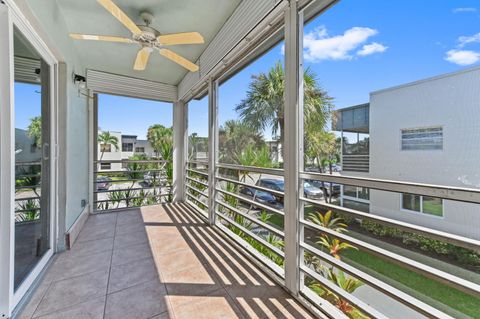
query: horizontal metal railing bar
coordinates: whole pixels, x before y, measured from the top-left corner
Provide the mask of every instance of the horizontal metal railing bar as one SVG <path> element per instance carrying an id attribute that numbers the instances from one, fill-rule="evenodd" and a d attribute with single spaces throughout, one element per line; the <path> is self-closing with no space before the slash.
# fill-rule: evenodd
<path id="1" fill-rule="evenodd" d="M 145 178 L 140 178 L 142 179 L 128 179 L 118 180 L 100 181 L 94 181 L 94 183 L 113 183 L 126 182 L 141 181 L 145 181 Z M 160 180 L 160 178 L 156 178 L 156 181 Z"/>
<path id="2" fill-rule="evenodd" d="M 232 183 L 233 183 L 247 187 L 250 187 L 258 190 L 263 191 L 276 195 L 284 197 L 284 193 L 283 192 L 274 190 L 256 185 L 254 185 L 235 180 L 217 175 L 216 178 L 217 179 Z"/>
<path id="3" fill-rule="evenodd" d="M 284 176 L 284 171 L 281 169 L 270 168 L 266 168 L 250 166 L 246 166 L 231 164 L 220 164 L 220 163 L 216 165 L 217 168 L 230 169 L 230 170 L 245 171 L 257 173 L 273 175 L 280 176 Z"/>
<path id="4" fill-rule="evenodd" d="M 37 184 L 39 185 L 25 186 L 15 186 L 15 190 L 22 189 L 27 189 L 40 188 L 41 186 L 41 184 Z"/>
<path id="5" fill-rule="evenodd" d="M 271 250 L 276 254 L 281 257 L 284 258 L 285 256 L 284 252 L 278 248 L 274 246 L 267 241 L 241 225 L 231 219 L 220 212 L 216 210 L 215 211 L 216 215 L 239 229 L 250 237 L 257 241 L 266 247 Z"/>
<path id="6" fill-rule="evenodd" d="M 15 201 L 24 201 L 37 199 L 41 199 L 41 196 L 32 196 L 32 197 L 16 198 L 15 197 Z"/>
<path id="7" fill-rule="evenodd" d="M 206 198 L 208 198 L 208 194 L 207 194 L 193 186 L 186 184 L 186 187 L 191 190 L 192 190 Z"/>
<path id="8" fill-rule="evenodd" d="M 370 275 L 340 260 L 335 258 L 328 254 L 306 243 L 302 242 L 301 241 L 300 246 L 307 250 L 326 262 L 342 270 L 383 293 L 404 304 L 430 318 L 453 319 L 453 318 L 433 307 L 428 305 L 417 299 Z"/>
<path id="9" fill-rule="evenodd" d="M 200 184 L 206 187 L 209 187 L 208 183 L 204 182 L 206 181 L 201 181 L 197 179 L 192 178 L 188 176 L 186 176 L 186 179 L 193 182 Z"/>
<path id="10" fill-rule="evenodd" d="M 38 211 L 42 209 L 39 207 L 37 208 L 32 208 L 26 209 L 16 210 L 13 212 L 18 213 L 33 211 Z"/>
<path id="11" fill-rule="evenodd" d="M 347 292 L 339 286 L 330 281 L 326 278 L 320 275 L 311 269 L 305 266 L 300 266 L 301 271 L 319 282 L 326 288 L 350 303 L 350 304 L 359 309 L 364 313 L 373 318 L 380 319 L 388 319 L 388 317 L 378 311 L 356 297 Z"/>
<path id="12" fill-rule="evenodd" d="M 137 163 L 154 164 L 158 164 L 169 163 L 169 161 L 165 160 L 96 160 L 93 162 L 98 164 L 105 163 Z"/>
<path id="13" fill-rule="evenodd" d="M 186 196 L 200 203 L 206 207 L 207 210 L 208 208 L 208 203 L 204 203 L 197 197 L 189 193 L 186 193 Z"/>
<path id="14" fill-rule="evenodd" d="M 216 190 L 220 192 L 234 197 L 242 201 L 247 202 L 255 206 L 260 207 L 264 209 L 279 215 L 284 216 L 284 212 L 269 206 L 249 199 L 241 196 L 237 194 L 227 191 L 217 187 Z"/>
<path id="15" fill-rule="evenodd" d="M 194 209 L 202 218 L 206 219 L 207 212 L 206 210 L 201 208 L 190 200 L 188 199 L 186 199 L 186 203 L 187 203 L 193 207 Z"/>
<path id="16" fill-rule="evenodd" d="M 30 177 L 37 177 L 41 178 L 41 173 L 37 173 L 39 174 L 17 174 L 15 175 L 15 179 L 20 179 Z"/>
<path id="17" fill-rule="evenodd" d="M 31 166 L 36 165 L 41 165 L 41 162 L 39 161 L 33 161 L 31 162 L 15 162 L 15 165 L 18 166 L 26 166 L 33 165 Z"/>
<path id="18" fill-rule="evenodd" d="M 303 179 L 311 179 L 339 184 L 355 186 L 400 193 L 416 194 L 426 196 L 473 203 L 480 203 L 480 190 L 474 189 L 455 187 L 406 182 L 358 177 L 343 176 L 308 172 L 303 172 L 298 175 Z"/>
<path id="19" fill-rule="evenodd" d="M 208 166 L 208 161 L 202 161 L 194 160 L 190 160 L 185 162 L 188 164 L 191 164 L 204 165 Z"/>
<path id="20" fill-rule="evenodd" d="M 109 202 L 122 202 L 128 200 L 136 199 L 147 198 L 147 197 L 148 196 L 139 196 L 135 197 L 132 197 L 124 198 L 117 200 L 108 199 L 106 200 L 99 200 L 93 201 L 94 203 Z M 154 197 L 154 198 L 161 197 L 169 196 L 172 194 L 168 193 L 163 193 L 165 194 L 149 195 L 148 197 Z"/>
<path id="21" fill-rule="evenodd" d="M 206 176 L 208 177 L 208 173 L 192 169 L 188 168 L 186 168 L 186 171 L 197 174 L 201 175 Z"/>
<path id="22" fill-rule="evenodd" d="M 171 186 L 161 186 L 163 187 L 156 186 L 153 186 L 149 187 L 145 187 L 129 188 L 113 189 L 98 191 L 94 191 L 94 193 L 100 194 L 104 193 L 108 193 L 125 191 L 129 191 L 146 190 L 156 189 L 165 188 L 171 188 Z"/>
<path id="23" fill-rule="evenodd" d="M 220 205 L 242 216 L 256 224 L 264 228 L 280 237 L 284 238 L 285 236 L 284 232 L 266 223 L 241 211 L 240 210 L 217 199 L 215 199 L 215 202 Z"/>
<path id="24" fill-rule="evenodd" d="M 365 154 L 366 155 L 360 154 L 343 154 L 342 157 L 370 157 L 369 155 Z"/>
<path id="25" fill-rule="evenodd" d="M 164 168 L 159 168 L 161 169 L 155 169 L 137 170 L 118 170 L 114 171 L 110 170 L 98 171 L 94 171 L 94 173 L 98 175 L 99 174 L 117 174 L 121 173 L 123 174 L 134 173 L 138 173 L 157 172 L 161 172 L 165 170 Z"/>
<path id="26" fill-rule="evenodd" d="M 399 265 L 424 275 L 430 278 L 443 283 L 453 288 L 463 291 L 476 297 L 480 297 L 480 285 L 477 284 L 456 276 L 411 259 L 389 251 L 341 233 L 332 230 L 306 220 L 300 220 L 300 223 L 308 227 L 342 240 L 345 242 L 362 249 L 382 258 L 393 262 Z"/>
<path id="27" fill-rule="evenodd" d="M 349 215 L 374 221 L 384 225 L 392 226 L 399 229 L 424 235 L 430 238 L 434 238 L 446 242 L 469 249 L 480 250 L 480 241 L 473 239 L 421 226 L 404 222 L 373 214 L 367 213 L 357 210 L 343 207 L 336 205 L 305 198 L 306 197 L 300 197 L 301 200 L 307 203 L 334 211 L 344 213 Z"/>

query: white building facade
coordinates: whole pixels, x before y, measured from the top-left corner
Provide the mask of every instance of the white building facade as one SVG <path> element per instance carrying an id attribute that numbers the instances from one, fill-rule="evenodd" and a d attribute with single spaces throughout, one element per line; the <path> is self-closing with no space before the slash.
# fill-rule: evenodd
<path id="1" fill-rule="evenodd" d="M 457 187 L 480 188 L 480 166 L 478 162 L 480 155 L 480 68 L 475 68 L 370 93 L 369 118 L 369 172 L 348 171 L 344 168 L 342 175 L 355 176 Z M 366 204 L 370 213 L 480 240 L 480 214 L 478 205 L 455 201 L 375 190 L 365 190 L 358 188 L 344 187 L 342 200 L 353 200 L 357 197 L 359 203 Z"/>

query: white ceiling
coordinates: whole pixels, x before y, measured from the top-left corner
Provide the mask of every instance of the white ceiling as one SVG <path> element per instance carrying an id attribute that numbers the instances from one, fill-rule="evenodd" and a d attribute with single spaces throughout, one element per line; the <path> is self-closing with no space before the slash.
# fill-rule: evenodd
<path id="1" fill-rule="evenodd" d="M 138 15 L 143 11 L 149 11 L 155 16 L 151 26 L 163 34 L 196 31 L 200 32 L 205 39 L 205 44 L 198 45 L 182 45 L 170 46 L 169 48 L 188 59 L 195 62 L 234 10 L 241 0 L 113 0 L 136 24 L 144 24 Z M 87 68 L 170 84 L 177 85 L 188 71 L 182 67 L 161 56 L 156 52 L 152 52 L 146 71 L 133 71 L 133 65 L 139 46 L 135 44 L 72 40 L 79 57 Z M 67 24 L 69 33 L 81 33 L 130 37 L 131 33 L 95 0 L 56 0 Z"/>

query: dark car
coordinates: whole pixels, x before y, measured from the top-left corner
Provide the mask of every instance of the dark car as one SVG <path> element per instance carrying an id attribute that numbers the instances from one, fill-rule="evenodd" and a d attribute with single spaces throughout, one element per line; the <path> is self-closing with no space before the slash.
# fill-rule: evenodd
<path id="1" fill-rule="evenodd" d="M 284 192 L 284 181 L 279 179 L 261 179 L 257 181 L 257 185 L 260 186 L 271 189 L 275 191 Z M 321 189 L 305 181 L 304 184 L 304 195 L 308 198 L 318 199 L 322 197 L 323 193 Z M 277 199 L 277 200 L 283 204 L 283 196 L 279 195 L 273 194 Z"/>
<path id="2" fill-rule="evenodd" d="M 280 208 L 281 205 L 274 196 L 270 193 L 252 188 L 253 187 L 242 187 L 239 192 L 240 192 L 241 196 L 265 205 L 271 206 L 276 208 Z M 250 203 L 246 202 L 243 203 L 250 206 Z"/>
<path id="3" fill-rule="evenodd" d="M 317 188 L 318 188 L 325 191 L 328 196 L 336 196 L 340 195 L 340 193 L 341 189 L 339 184 L 336 184 L 328 182 L 324 182 L 317 180 L 306 180 L 305 182 L 310 184 Z M 331 194 L 329 193 L 332 192 Z"/>
<path id="4" fill-rule="evenodd" d="M 105 176 L 98 176 L 96 186 L 97 184 L 97 191 L 104 191 L 108 190 L 111 185 L 111 180 L 109 177 Z"/>

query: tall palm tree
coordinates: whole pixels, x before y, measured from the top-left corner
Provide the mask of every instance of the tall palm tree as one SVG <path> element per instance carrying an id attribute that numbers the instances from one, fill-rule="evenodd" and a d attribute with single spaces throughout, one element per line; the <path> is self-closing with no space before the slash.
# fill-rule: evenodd
<path id="1" fill-rule="evenodd" d="M 166 140 L 173 141 L 173 128 L 167 128 L 160 124 L 154 124 L 148 128 L 147 135 L 147 139 L 151 145 L 155 152 L 157 156 L 159 155 L 161 151 L 162 145 Z"/>
<path id="2" fill-rule="evenodd" d="M 284 112 L 285 72 L 282 65 L 279 60 L 267 73 L 261 73 L 253 76 L 247 92 L 247 97 L 234 109 L 239 112 L 242 120 L 250 125 L 260 131 L 270 127 L 272 128 L 272 135 L 275 136 L 279 133 L 280 141 L 283 142 L 285 133 Z M 330 117 L 332 106 L 332 99 L 319 85 L 314 74 L 310 69 L 306 69 L 304 73 L 304 108 L 305 128 L 307 132 L 313 127 L 324 127 Z"/>
<path id="3" fill-rule="evenodd" d="M 110 134 L 111 133 L 107 131 L 103 131 L 98 135 L 97 140 L 100 145 L 106 145 L 111 144 L 113 147 L 114 145 L 115 150 L 118 150 L 118 139 L 117 137 Z M 103 157 L 105 152 L 105 148 L 101 148 L 101 155 L 100 159 L 101 161 Z"/>
<path id="4" fill-rule="evenodd" d="M 41 147 L 42 123 L 41 118 L 42 117 L 38 116 L 30 119 L 30 123 L 27 129 L 27 135 L 30 137 L 34 139 L 35 146 L 38 148 L 42 148 Z"/>
<path id="5" fill-rule="evenodd" d="M 266 145 L 265 144 L 262 134 L 258 132 L 258 130 L 247 123 L 236 120 L 228 120 L 219 128 L 219 141 L 221 152 L 220 156 L 222 161 L 226 162 L 239 164 L 237 158 L 250 146 L 254 149 L 258 149 Z"/>

